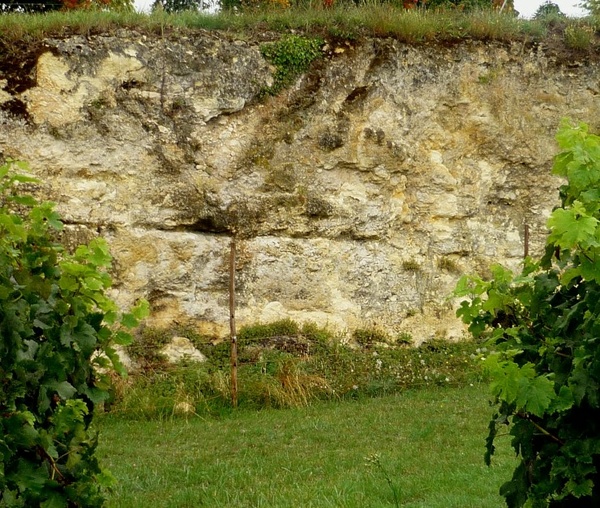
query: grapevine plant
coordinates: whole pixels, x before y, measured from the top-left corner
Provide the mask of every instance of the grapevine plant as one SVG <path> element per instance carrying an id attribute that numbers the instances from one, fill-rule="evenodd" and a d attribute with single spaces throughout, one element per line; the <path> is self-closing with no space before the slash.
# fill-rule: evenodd
<path id="1" fill-rule="evenodd" d="M 544 254 L 537 260 L 526 258 L 521 274 L 515 275 L 505 268 L 493 266 L 491 281 L 471 276 L 461 278 L 456 290 L 458 296 L 469 296 L 457 311 L 476 338 L 489 333 L 497 352 L 486 359 L 496 411 L 489 425 L 486 460 L 489 464 L 500 429 L 506 425 L 512 438 L 512 445 L 519 460 L 511 480 L 502 485 L 501 492 L 509 507 L 600 507 L 600 137 L 591 134 L 586 124 L 573 125 L 564 119 L 556 137 L 561 151 L 555 158 L 553 172 L 567 180 L 560 188 L 561 205 L 553 210 L 547 224 L 549 231 Z"/>
<path id="2" fill-rule="evenodd" d="M 132 337 L 124 330 L 135 326 L 148 311 L 144 301 L 128 313 L 120 314 L 115 303 L 104 294 L 111 282 L 108 270 L 111 260 L 105 240 L 97 239 L 69 254 L 54 240 L 62 224 L 51 203 L 40 203 L 21 190 L 36 181 L 22 173 L 27 167 L 22 163 L 9 160 L 0 167 L 0 507 L 54 508 L 63 507 L 98 507 L 104 504 L 104 490 L 111 482 L 110 474 L 102 470 L 95 455 L 98 437 L 90 427 L 95 405 L 106 400 L 109 395 L 110 382 L 108 372 L 113 367 L 122 370 L 113 345 L 128 343 Z"/>

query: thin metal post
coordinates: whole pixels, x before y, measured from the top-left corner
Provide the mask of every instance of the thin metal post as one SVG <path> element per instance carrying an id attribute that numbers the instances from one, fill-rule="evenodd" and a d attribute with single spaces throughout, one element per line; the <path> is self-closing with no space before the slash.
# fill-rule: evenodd
<path id="1" fill-rule="evenodd" d="M 238 406 L 238 390 L 237 367 L 238 363 L 237 348 L 237 342 L 235 316 L 235 283 L 236 261 L 236 240 L 234 236 L 231 242 L 230 249 L 229 284 L 229 298 L 230 320 L 230 330 L 231 352 L 230 358 L 231 364 L 231 396 L 233 408 Z"/>

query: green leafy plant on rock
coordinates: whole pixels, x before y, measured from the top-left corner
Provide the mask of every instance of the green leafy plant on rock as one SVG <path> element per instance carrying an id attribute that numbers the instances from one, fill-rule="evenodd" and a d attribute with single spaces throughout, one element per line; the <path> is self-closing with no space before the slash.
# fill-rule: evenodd
<path id="1" fill-rule="evenodd" d="M 267 93 L 275 95 L 282 89 L 291 84 L 293 80 L 308 69 L 311 63 L 321 55 L 321 48 L 323 44 L 323 40 L 319 38 L 307 38 L 296 35 L 290 35 L 284 37 L 278 41 L 261 45 L 260 50 L 264 58 L 276 68 L 273 85 L 268 89 Z"/>
<path id="2" fill-rule="evenodd" d="M 475 277 L 462 277 L 455 294 L 470 297 L 458 311 L 474 335 L 490 334 L 498 352 L 487 357 L 486 366 L 492 378 L 491 389 L 498 408 L 490 423 L 486 458 L 489 463 L 500 428 L 509 424 L 512 445 L 520 460 L 511 480 L 502 485 L 501 492 L 510 507 L 600 507 L 600 137 L 591 134 L 585 124 L 573 126 L 565 119 L 556 138 L 562 151 L 555 159 L 553 172 L 568 180 L 560 189 L 561 205 L 553 211 L 548 221 L 549 232 L 544 256 L 537 260 L 527 259 L 521 274 L 515 275 L 498 265 L 492 269 L 493 277 L 488 281 Z"/>
<path id="3" fill-rule="evenodd" d="M 9 160 L 0 166 L 0 385 L 0 507 L 99 507 L 104 503 L 103 488 L 110 484 L 110 475 L 103 471 L 95 456 L 97 436 L 90 428 L 95 405 L 108 399 L 110 383 L 107 369 L 120 366 L 114 345 L 128 343 L 132 337 L 122 328 L 133 328 L 148 310 L 143 302 L 131 312 L 121 315 L 116 306 L 104 293 L 111 281 L 107 271 L 111 261 L 106 243 L 100 238 L 78 248 L 74 254 L 67 253 L 53 238 L 63 226 L 51 203 L 39 203 L 31 196 L 23 193 L 21 189 L 37 181 L 14 170 L 26 170 L 25 164 Z"/>

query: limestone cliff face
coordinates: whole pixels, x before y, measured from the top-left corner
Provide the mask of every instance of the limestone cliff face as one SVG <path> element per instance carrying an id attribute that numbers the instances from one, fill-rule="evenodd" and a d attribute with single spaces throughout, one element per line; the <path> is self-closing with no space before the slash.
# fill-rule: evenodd
<path id="1" fill-rule="evenodd" d="M 557 200 L 558 181 L 550 175 L 556 128 L 563 115 L 598 126 L 600 115 L 600 70 L 595 63 L 559 63 L 540 48 L 467 42 L 453 47 L 409 46 L 393 40 L 376 39 L 324 49 L 328 55 L 290 89 L 273 98 L 259 100 L 260 92 L 272 83 L 273 68 L 261 57 L 257 42 L 231 39 L 212 31 L 158 40 L 125 30 L 115 35 L 48 39 L 30 70 L 30 86 L 17 86 L 8 69 L 0 69 L 0 149 L 5 156 L 26 160 L 44 183 L 40 192 L 55 203 L 68 224 L 64 241 L 75 244 L 100 233 L 109 240 L 115 260 L 115 298 L 124 305 L 143 295 L 152 303 L 151 324 L 187 323 L 219 336 L 228 328 L 227 271 L 230 238 L 238 236 L 238 318 L 241 323 L 290 317 L 325 324 L 341 330 L 376 325 L 392 331 L 409 331 L 418 341 L 433 336 L 460 336 L 462 329 L 447 297 L 461 273 L 483 271 L 494 261 L 516 267 L 523 256 L 525 226 L 530 230 L 530 251 L 539 250 L 544 239 L 546 218 Z"/>

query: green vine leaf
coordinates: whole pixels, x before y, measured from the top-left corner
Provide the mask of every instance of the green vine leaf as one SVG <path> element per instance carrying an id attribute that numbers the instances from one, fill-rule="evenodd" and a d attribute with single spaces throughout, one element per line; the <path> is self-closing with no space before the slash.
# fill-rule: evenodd
<path id="1" fill-rule="evenodd" d="M 548 413 L 564 412 L 572 408 L 575 402 L 573 394 L 571 389 L 567 386 L 563 384 L 560 389 L 558 394 L 552 401 L 548 409 Z"/>
<path id="2" fill-rule="evenodd" d="M 527 412 L 536 416 L 542 417 L 550 406 L 552 402 L 556 397 L 554 390 L 554 383 L 545 377 L 535 377 L 527 381 L 521 383 L 516 402 L 517 406 L 522 408 Z"/>
<path id="3" fill-rule="evenodd" d="M 559 208 L 554 211 L 548 221 L 548 226 L 551 230 L 548 241 L 563 249 L 573 249 L 578 247 L 585 249 L 598 246 L 597 235 L 598 220 L 594 217 L 588 215 L 585 208 L 580 201 L 575 201 L 570 209 Z"/>

